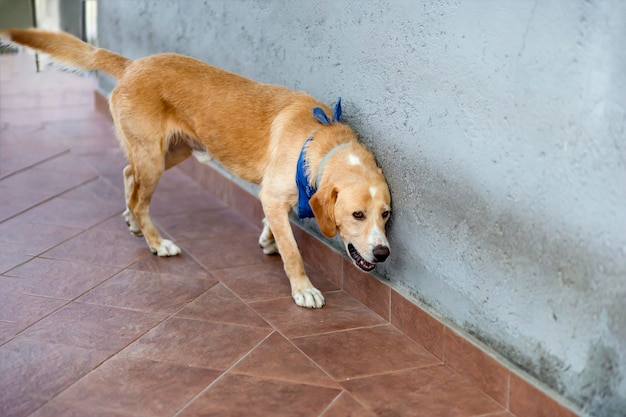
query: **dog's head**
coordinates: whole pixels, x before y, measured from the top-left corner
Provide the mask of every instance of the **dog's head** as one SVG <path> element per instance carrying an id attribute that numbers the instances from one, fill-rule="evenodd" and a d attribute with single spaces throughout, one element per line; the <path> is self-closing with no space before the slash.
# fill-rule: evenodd
<path id="1" fill-rule="evenodd" d="M 309 202 L 322 232 L 329 237 L 339 234 L 354 264 L 364 271 L 371 271 L 377 263 L 385 261 L 390 252 L 385 230 L 385 226 L 391 214 L 390 193 L 381 169 L 376 166 L 373 156 L 367 152 L 357 154 L 349 150 L 337 157 L 333 167 L 324 168 L 328 174 Z"/>

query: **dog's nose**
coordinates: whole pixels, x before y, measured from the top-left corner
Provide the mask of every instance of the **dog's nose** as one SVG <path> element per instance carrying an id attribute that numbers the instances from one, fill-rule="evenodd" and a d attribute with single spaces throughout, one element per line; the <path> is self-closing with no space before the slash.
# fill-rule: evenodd
<path id="1" fill-rule="evenodd" d="M 377 245 L 373 250 L 373 255 L 377 263 L 378 262 L 383 262 L 386 260 L 390 253 L 390 251 L 388 247 L 381 245 Z"/>

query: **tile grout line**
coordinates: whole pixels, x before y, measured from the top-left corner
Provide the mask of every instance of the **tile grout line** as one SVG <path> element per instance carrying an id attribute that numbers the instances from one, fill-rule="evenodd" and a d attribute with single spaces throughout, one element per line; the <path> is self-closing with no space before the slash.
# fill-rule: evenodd
<path id="1" fill-rule="evenodd" d="M 342 329 L 321 332 L 309 334 L 305 334 L 296 336 L 289 337 L 288 340 L 295 339 L 301 339 L 311 337 L 327 335 L 339 333 L 344 333 L 356 330 L 369 329 L 387 326 L 391 325 L 388 323 L 379 323 L 381 324 L 376 324 L 361 326 L 353 327 Z M 343 291 L 342 289 L 337 291 Z M 417 344 L 414 340 L 413 342 Z"/>
<path id="2" fill-rule="evenodd" d="M 184 405 L 176 412 L 171 417 L 177 417 L 199 398 L 203 395 L 210 389 L 219 381 L 225 377 L 229 372 L 249 355 L 258 347 L 267 340 L 270 336 L 276 332 L 276 330 L 272 328 L 273 330 L 241 357 L 236 361 L 228 368 L 221 373 L 217 378 L 210 383 L 190 400 Z"/>
<path id="3" fill-rule="evenodd" d="M 508 407 L 506 405 L 502 404 L 493 397 L 473 381 L 473 378 L 462 374 L 462 373 L 453 367 L 445 363 L 441 365 L 446 367 L 456 374 L 469 383 L 476 389 L 492 402 L 497 405 L 503 408 L 502 410 L 487 413 L 487 416 L 493 414 L 504 412 L 508 411 Z M 481 417 L 482 415 L 476 416 Z"/>
<path id="4" fill-rule="evenodd" d="M 319 417 L 323 416 L 326 412 L 330 410 L 335 403 L 337 402 L 344 392 L 348 392 L 344 390 L 341 390 L 337 395 L 318 415 L 318 417 Z"/>
<path id="5" fill-rule="evenodd" d="M 66 154 L 71 153 L 71 149 L 65 149 L 44 159 L 27 166 L 23 167 L 4 176 L 0 177 L 0 182 L 19 174 L 31 169 L 35 168 L 40 165 L 50 161 Z"/>
<path id="6" fill-rule="evenodd" d="M 289 338 L 277 329 L 276 331 L 293 347 L 312 363 L 325 374 L 325 375 L 329 377 L 329 379 L 337 383 L 341 387 L 341 391 L 345 391 L 333 376 L 331 375 L 321 366 L 308 355 L 303 351 L 294 343 L 293 342 L 291 338 Z"/>
<path id="7" fill-rule="evenodd" d="M 78 383 L 90 374 L 100 368 L 110 360 L 121 353 L 138 340 L 148 334 L 167 320 L 173 317 L 177 313 L 188 305 L 190 303 L 187 303 L 172 314 L 147 312 L 143 311 L 141 312 L 151 314 L 164 316 L 163 319 L 157 322 L 151 327 L 134 338 L 130 340 L 127 344 L 106 358 L 100 363 L 63 389 L 57 393 L 51 398 L 39 407 L 36 411 L 44 406 Z M 129 266 L 133 265 L 137 262 L 133 262 L 112 275 L 100 283 L 84 293 L 60 307 L 55 312 L 73 302 L 81 302 L 76 300 L 93 289 L 110 280 L 117 275 L 127 270 Z M 117 308 L 129 311 L 140 311 L 126 308 L 101 305 L 110 308 Z M 214 286 L 212 286 L 202 293 L 203 294 Z M 97 305 L 99 304 L 85 303 L 83 304 Z M 98 349 L 89 349 L 93 351 Z"/>
<path id="8" fill-rule="evenodd" d="M 23 210 L 0 221 L 0 225 L 19 216 L 29 211 L 53 200 L 57 198 L 78 188 L 97 180 L 99 176 L 87 180 L 80 183 L 74 186 L 55 195 L 40 201 L 37 203 Z M 76 227 L 70 227 L 73 228 L 78 228 Z M 67 227 L 66 225 L 62 227 Z"/>
<path id="9" fill-rule="evenodd" d="M 379 372 L 370 374 L 360 375 L 339 380 L 335 381 L 341 381 L 345 382 L 349 381 L 360 380 L 378 376 L 389 375 L 397 374 L 413 370 L 421 370 L 429 368 L 438 367 L 448 367 L 444 364 L 435 362 L 436 363 L 427 364 L 420 366 L 414 366 L 405 368 Z M 488 398 L 491 399 L 491 397 Z"/>

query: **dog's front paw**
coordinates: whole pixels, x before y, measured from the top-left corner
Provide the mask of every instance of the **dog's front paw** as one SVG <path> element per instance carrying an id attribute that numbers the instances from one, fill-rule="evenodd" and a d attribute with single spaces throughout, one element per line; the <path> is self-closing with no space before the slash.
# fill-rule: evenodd
<path id="1" fill-rule="evenodd" d="M 295 292 L 292 296 L 295 302 L 299 306 L 309 308 L 320 308 L 324 306 L 325 302 L 323 294 L 316 288 L 313 287 L 311 288 Z"/>
<path id="2" fill-rule="evenodd" d="M 166 257 L 173 256 L 177 255 L 181 253 L 181 249 L 175 244 L 170 240 L 164 238 L 158 248 L 152 250 L 152 252 L 162 257 Z"/>
<path id="3" fill-rule="evenodd" d="M 135 235 L 140 237 L 142 236 L 142 232 L 140 227 L 133 215 L 127 207 L 123 214 L 122 214 L 128 226 L 130 231 Z"/>

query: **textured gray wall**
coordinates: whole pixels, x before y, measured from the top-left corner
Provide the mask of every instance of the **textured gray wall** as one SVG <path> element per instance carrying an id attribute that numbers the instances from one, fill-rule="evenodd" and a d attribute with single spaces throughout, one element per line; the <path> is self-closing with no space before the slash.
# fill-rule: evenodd
<path id="1" fill-rule="evenodd" d="M 376 155 L 387 176 L 393 196 L 394 212 L 389 232 L 393 255 L 377 272 L 535 376 L 596 416 L 626 416 L 626 67 L 626 3 L 620 0 L 480 1 L 229 1 L 140 1 L 108 0 L 99 2 L 100 45 L 134 58 L 168 50 L 184 53 L 264 82 L 280 84 L 307 91 L 330 104 L 341 94 L 346 118 Z M 100 85 L 107 91 L 112 86 L 105 78 Z"/>

